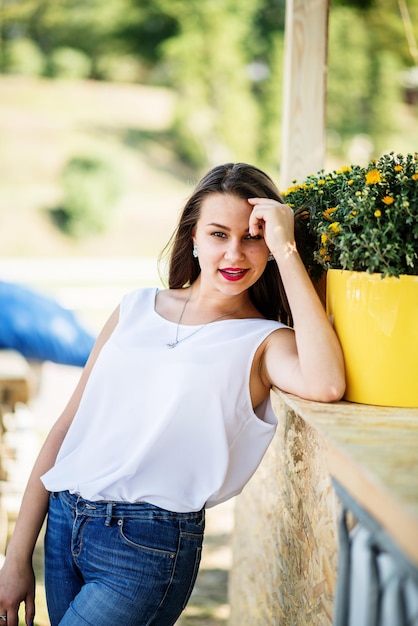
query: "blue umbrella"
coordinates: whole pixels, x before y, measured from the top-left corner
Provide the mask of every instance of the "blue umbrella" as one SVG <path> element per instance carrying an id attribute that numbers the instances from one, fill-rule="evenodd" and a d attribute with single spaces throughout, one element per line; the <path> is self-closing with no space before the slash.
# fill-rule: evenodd
<path id="1" fill-rule="evenodd" d="M 18 351 L 25 357 L 31 360 L 52 362 L 69 365 L 84 366 L 96 338 L 78 321 L 73 312 L 64 308 L 54 300 L 22 285 L 0 281 L 0 348 L 11 349 Z"/>

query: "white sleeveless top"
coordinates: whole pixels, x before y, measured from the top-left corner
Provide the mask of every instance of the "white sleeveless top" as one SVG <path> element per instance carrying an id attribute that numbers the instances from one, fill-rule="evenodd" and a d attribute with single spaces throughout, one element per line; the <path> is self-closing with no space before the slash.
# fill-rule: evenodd
<path id="1" fill-rule="evenodd" d="M 177 324 L 161 317 L 155 310 L 156 289 L 140 289 L 122 298 L 119 323 L 103 348 L 91 373 L 77 412 L 62 445 L 53 468 L 41 478 L 48 491 L 68 490 L 87 499 L 132 502 L 144 501 L 169 510 L 180 512 L 196 511 L 219 503 L 239 493 L 258 466 L 274 434 L 277 422 L 268 398 L 253 411 L 249 387 L 251 365 L 258 346 L 269 334 L 284 325 L 275 321 L 260 319 L 221 320 L 208 324 L 188 338 L 198 327 L 179 325 L 179 338 L 188 337 L 171 350 L 166 344 L 174 340 Z"/>

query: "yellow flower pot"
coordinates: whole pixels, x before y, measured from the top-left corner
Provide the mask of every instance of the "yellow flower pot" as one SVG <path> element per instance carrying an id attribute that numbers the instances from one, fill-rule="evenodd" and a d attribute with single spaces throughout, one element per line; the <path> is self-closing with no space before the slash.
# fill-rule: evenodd
<path id="1" fill-rule="evenodd" d="M 382 279 L 380 274 L 369 274 L 365 272 L 354 272 L 342 270 L 329 270 L 327 274 L 327 290 L 326 294 L 327 312 L 333 324 L 342 346 L 346 365 L 347 381 L 347 389 L 344 398 L 353 402 L 386 406 L 418 407 L 418 276 L 387 277 Z"/>

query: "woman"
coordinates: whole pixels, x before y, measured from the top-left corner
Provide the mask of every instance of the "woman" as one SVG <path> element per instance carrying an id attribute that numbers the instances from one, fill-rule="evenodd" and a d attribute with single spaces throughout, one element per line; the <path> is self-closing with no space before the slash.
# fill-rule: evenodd
<path id="1" fill-rule="evenodd" d="M 295 241 L 293 211 L 284 204 L 272 179 L 255 167 L 240 163 L 217 166 L 201 180 L 185 207 L 172 241 L 168 290 L 141 289 L 126 295 L 101 332 L 71 399 L 46 440 L 30 478 L 0 578 L 0 616 L 10 626 L 16 626 L 18 605 L 25 601 L 27 625 L 34 617 L 34 580 L 30 557 L 47 511 L 48 522 L 45 540 L 46 593 L 52 626 L 88 624 L 137 626 L 174 624 L 188 601 L 198 571 L 203 535 L 205 509 L 238 494 L 254 472 L 274 434 L 276 421 L 268 398 L 272 385 L 307 399 L 328 402 L 340 399 L 346 386 L 341 348 L 300 258 Z"/>

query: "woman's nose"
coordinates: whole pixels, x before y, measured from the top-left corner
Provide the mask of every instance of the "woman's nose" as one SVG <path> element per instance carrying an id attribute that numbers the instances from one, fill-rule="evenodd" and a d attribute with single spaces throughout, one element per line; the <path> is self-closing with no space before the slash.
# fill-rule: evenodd
<path id="1" fill-rule="evenodd" d="M 242 245 L 240 241 L 235 241 L 231 240 L 225 253 L 225 258 L 229 260 L 234 261 L 241 259 L 243 255 Z"/>

